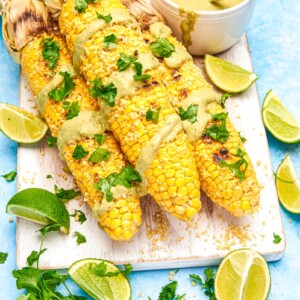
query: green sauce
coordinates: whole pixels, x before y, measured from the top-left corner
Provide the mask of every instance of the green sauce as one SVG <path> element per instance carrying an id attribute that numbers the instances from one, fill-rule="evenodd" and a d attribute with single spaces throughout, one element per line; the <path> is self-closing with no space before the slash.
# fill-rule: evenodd
<path id="1" fill-rule="evenodd" d="M 179 10 L 179 15 L 185 18 L 182 22 L 180 26 L 182 33 L 182 41 L 183 45 L 187 48 L 192 44 L 191 32 L 193 32 L 196 21 L 198 17 L 198 15 L 195 11 L 191 11 L 180 7 Z M 185 2 L 189 3 L 188 1 Z"/>
<path id="2" fill-rule="evenodd" d="M 227 0 L 219 1 L 219 3 L 216 2 L 212 3 L 208 0 L 187 0 L 189 1 L 183 0 L 171 0 L 175 3 L 186 9 L 191 10 L 198 10 L 209 11 L 222 10 L 230 8 L 237 5 L 242 2 L 245 0 Z"/>

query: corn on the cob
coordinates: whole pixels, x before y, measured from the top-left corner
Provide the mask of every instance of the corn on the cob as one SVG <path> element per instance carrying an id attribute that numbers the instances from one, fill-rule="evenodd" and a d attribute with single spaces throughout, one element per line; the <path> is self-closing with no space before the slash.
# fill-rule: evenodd
<path id="1" fill-rule="evenodd" d="M 171 140 L 162 142 L 151 163 L 142 175 L 146 177 L 146 186 L 148 191 L 160 205 L 179 219 L 187 221 L 191 219 L 201 207 L 200 196 L 200 185 L 191 146 L 183 130 L 178 130 L 178 135 Z M 120 141 L 121 147 L 131 163 L 135 166 L 139 164 L 139 158 L 143 150 L 156 135 L 164 128 L 169 117 L 176 114 L 170 102 L 170 98 L 164 85 L 157 75 L 157 71 L 149 68 L 148 73 L 153 77 L 145 83 L 140 86 L 130 94 L 125 92 L 125 95 L 119 95 L 119 99 L 109 115 L 109 123 L 116 138 Z M 143 41 L 140 29 L 134 21 L 128 26 L 121 21 L 116 23 L 106 24 L 106 25 L 87 39 L 84 44 L 84 50 L 80 58 L 81 62 L 80 70 L 89 82 L 99 78 L 105 82 L 109 83 L 110 77 L 117 73 L 117 62 L 120 58 L 120 53 L 133 56 L 137 53 L 139 55 L 152 55 Z M 74 10 L 76 1 L 70 0 L 65 3 L 59 21 L 60 29 L 66 36 L 67 43 L 71 51 L 76 52 L 74 46 L 86 28 L 92 28 L 97 17 L 96 13 L 101 14 L 113 13 L 112 8 L 123 8 L 122 4 L 118 1 L 105 0 L 89 5 L 85 12 L 79 13 Z M 117 47 L 107 50 L 103 45 L 104 38 L 113 34 L 118 37 Z M 159 109 L 159 122 L 148 122 L 145 117 L 148 109 Z M 123 17 L 129 14 L 124 8 L 120 13 Z"/>

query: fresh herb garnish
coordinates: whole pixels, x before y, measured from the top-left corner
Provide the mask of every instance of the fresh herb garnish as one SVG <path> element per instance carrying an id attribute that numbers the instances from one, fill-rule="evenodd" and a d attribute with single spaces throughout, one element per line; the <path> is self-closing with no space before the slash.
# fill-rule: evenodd
<path id="1" fill-rule="evenodd" d="M 8 256 L 8 253 L 0 252 L 0 264 L 4 264 L 5 263 Z"/>
<path id="2" fill-rule="evenodd" d="M 101 148 L 97 147 L 96 149 L 91 155 L 89 159 L 89 162 L 97 163 L 104 160 L 108 160 L 110 156 L 110 152 L 103 148 Z"/>
<path id="3" fill-rule="evenodd" d="M 213 269 L 212 268 L 208 268 L 204 270 L 205 278 L 206 276 L 205 281 L 202 280 L 200 276 L 194 274 L 190 274 L 190 278 L 201 285 L 202 288 L 200 289 L 204 290 L 205 295 L 209 297 L 209 300 L 216 300 L 216 298 L 214 292 L 214 287 L 215 273 Z"/>
<path id="4" fill-rule="evenodd" d="M 68 110 L 68 115 L 67 113 L 66 119 L 69 120 L 77 116 L 79 116 L 78 115 L 80 111 L 80 104 L 78 102 L 74 102 L 70 103 L 69 101 L 64 101 L 62 107 L 67 110 Z"/>
<path id="5" fill-rule="evenodd" d="M 63 99 L 69 95 L 75 86 L 75 85 L 72 78 L 71 79 L 71 74 L 68 72 L 59 72 L 60 75 L 64 77 L 64 81 L 63 82 L 59 88 L 56 88 L 50 91 L 50 93 L 48 94 L 50 98 L 58 102 L 62 101 Z"/>
<path id="6" fill-rule="evenodd" d="M 85 215 L 82 211 L 75 209 L 74 212 L 74 214 L 69 215 L 72 217 L 74 217 L 74 219 L 76 222 L 80 222 L 82 225 L 87 219 Z"/>
<path id="7" fill-rule="evenodd" d="M 81 193 L 80 191 L 76 191 L 73 189 L 69 189 L 59 188 L 55 185 L 54 187 L 55 195 L 65 202 L 69 200 L 73 199 L 81 195 Z"/>
<path id="8" fill-rule="evenodd" d="M 11 182 L 14 181 L 15 177 L 16 179 L 17 173 L 16 171 L 12 171 L 8 173 L 3 175 L 0 175 L 0 177 L 3 177 L 7 182 Z"/>
<path id="9" fill-rule="evenodd" d="M 156 111 L 154 110 L 148 109 L 146 113 L 146 119 L 149 123 L 149 121 L 154 121 L 152 122 L 157 123 L 159 118 L 159 113 L 161 109 L 161 107 L 159 107 Z"/>
<path id="10" fill-rule="evenodd" d="M 185 110 L 181 107 L 179 107 L 179 115 L 182 121 L 187 120 L 192 123 L 198 122 L 197 121 L 198 105 L 194 105 L 192 104 L 188 106 L 187 110 Z"/>
<path id="11" fill-rule="evenodd" d="M 176 294 L 177 284 L 178 286 L 177 281 L 174 281 L 162 287 L 162 289 L 159 295 L 159 296 L 158 300 L 181 300 L 183 299 L 185 295 L 174 295 Z"/>
<path id="12" fill-rule="evenodd" d="M 108 176 L 105 178 L 101 178 L 100 180 L 95 186 L 98 190 L 105 194 L 106 199 L 107 203 L 113 201 L 113 193 L 111 192 L 111 188 L 116 186 L 119 185 L 123 186 L 128 189 L 132 187 L 132 183 L 135 182 L 142 182 L 142 179 L 139 173 L 134 169 L 130 166 L 123 166 L 120 172 L 121 173 L 113 173 Z"/>
<path id="13" fill-rule="evenodd" d="M 47 144 L 49 148 L 54 148 L 57 144 L 57 137 L 53 137 L 52 135 L 48 137 L 47 140 Z"/>
<path id="14" fill-rule="evenodd" d="M 231 97 L 231 95 L 227 93 L 225 94 L 223 94 L 220 99 L 221 105 L 224 109 L 225 108 L 225 104 L 229 97 Z"/>
<path id="15" fill-rule="evenodd" d="M 115 105 L 115 101 L 114 101 L 117 94 L 117 89 L 113 83 L 107 84 L 109 85 L 104 85 L 100 79 L 98 78 L 95 79 L 95 80 L 91 82 L 94 86 L 90 88 L 89 87 L 89 92 L 92 97 L 97 98 L 103 98 L 107 104 L 111 107 L 112 107 Z"/>
<path id="16" fill-rule="evenodd" d="M 101 19 L 105 21 L 105 23 L 110 23 L 112 21 L 112 17 L 111 14 L 106 15 L 106 16 L 101 14 L 97 12 L 96 12 L 98 20 L 99 19 Z"/>
<path id="17" fill-rule="evenodd" d="M 76 241 L 78 246 L 79 245 L 82 244 L 87 242 L 87 241 L 84 235 L 77 231 L 75 231 L 74 233 L 74 237 L 75 236 L 77 237 Z"/>
<path id="18" fill-rule="evenodd" d="M 130 264 L 125 264 L 124 266 L 124 270 L 119 270 L 112 272 L 107 271 L 107 266 L 104 261 L 95 266 L 90 268 L 91 273 L 92 273 L 100 277 L 114 277 L 119 275 L 120 274 L 121 274 L 128 278 L 133 269 L 132 265 Z"/>
<path id="19" fill-rule="evenodd" d="M 80 159 L 81 159 L 88 155 L 89 152 L 84 150 L 85 149 L 81 146 L 83 145 L 76 145 L 76 146 L 73 152 L 72 157 L 77 160 Z"/>
<path id="20" fill-rule="evenodd" d="M 75 6 L 75 10 L 76 10 L 80 13 L 81 13 L 85 12 L 89 3 L 95 3 L 99 1 L 100 0 L 76 0 Z"/>
<path id="21" fill-rule="evenodd" d="M 94 134 L 94 138 L 98 144 L 99 145 L 100 145 L 104 144 L 107 138 L 107 135 L 103 134 Z"/>
<path id="22" fill-rule="evenodd" d="M 279 244 L 281 242 L 282 238 L 278 235 L 274 233 L 273 234 L 273 238 L 274 236 L 273 243 L 275 244 Z"/>
<path id="23" fill-rule="evenodd" d="M 53 178 L 52 175 L 49 174 L 45 177 L 48 179 L 52 179 Z"/>
<path id="24" fill-rule="evenodd" d="M 149 74 L 142 74 L 143 67 L 141 63 L 137 62 L 134 62 L 135 67 L 136 69 L 136 73 L 133 77 L 135 81 L 144 81 L 149 80 L 147 79 L 151 78 L 151 75 Z"/>
<path id="25" fill-rule="evenodd" d="M 119 71 L 123 71 L 127 69 L 131 64 L 137 60 L 137 57 L 132 56 L 122 53 L 120 53 L 120 58 L 117 62 L 117 66 Z"/>
<path id="26" fill-rule="evenodd" d="M 229 133 L 226 127 L 226 121 L 228 114 L 228 113 L 223 112 L 221 113 L 215 114 L 211 114 L 212 118 L 214 121 L 221 120 L 221 125 L 214 124 L 205 131 L 205 134 L 210 137 L 221 142 L 222 144 L 225 143 L 229 136 Z"/>
<path id="27" fill-rule="evenodd" d="M 163 58 L 167 58 L 171 56 L 174 51 L 175 53 L 175 46 L 169 42 L 170 41 L 166 38 L 157 38 L 155 42 L 153 42 L 150 46 L 150 48 L 154 54 L 158 57 Z"/>
<path id="28" fill-rule="evenodd" d="M 60 53 L 59 52 L 60 48 L 60 44 L 53 39 L 55 38 L 43 38 L 41 42 L 41 45 L 43 45 L 42 55 L 44 59 L 48 62 L 50 69 L 54 69 L 55 68 L 60 57 Z"/>
<path id="29" fill-rule="evenodd" d="M 244 143 L 248 140 L 240 134 L 242 133 L 241 132 L 238 132 L 240 138 L 243 144 Z"/>
<path id="30" fill-rule="evenodd" d="M 109 35 L 105 37 L 103 42 L 102 44 L 104 49 L 112 49 L 116 47 L 117 42 L 117 38 L 115 34 L 110 34 L 112 35 Z"/>

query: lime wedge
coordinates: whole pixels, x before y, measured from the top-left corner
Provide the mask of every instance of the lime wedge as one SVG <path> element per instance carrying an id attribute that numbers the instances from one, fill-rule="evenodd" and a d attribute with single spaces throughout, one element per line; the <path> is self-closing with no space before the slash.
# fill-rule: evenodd
<path id="1" fill-rule="evenodd" d="M 300 214 L 300 181 L 298 177 L 295 168 L 288 154 L 281 163 L 278 168 L 276 172 L 276 186 L 279 199 L 284 208 L 289 211 L 293 213 Z"/>
<path id="2" fill-rule="evenodd" d="M 24 110 L 12 105 L 0 103 L 0 128 L 3 133 L 9 138 L 14 141 L 21 143 L 28 144 L 37 142 L 41 140 L 45 135 L 48 129 L 48 127 L 46 123 L 36 116 Z"/>
<path id="3" fill-rule="evenodd" d="M 222 261 L 217 272 L 214 284 L 216 299 L 221 300 L 262 300 L 267 299 L 271 284 L 270 273 L 265 259 L 256 251 L 249 249 L 240 249 L 229 253 Z"/>
<path id="4" fill-rule="evenodd" d="M 37 188 L 30 188 L 21 191 L 14 195 L 9 201 L 6 207 L 6 212 L 13 214 L 19 217 L 42 225 L 57 224 L 61 227 L 61 231 L 65 233 L 69 232 L 70 223 L 70 219 L 69 214 L 65 206 L 59 198 L 49 191 Z"/>
<path id="5" fill-rule="evenodd" d="M 262 108 L 262 116 L 264 124 L 273 136 L 279 140 L 286 143 L 291 143 L 289 144 L 300 142 L 300 127 L 295 119 L 283 105 L 282 101 L 280 100 L 272 90 L 270 90 L 265 97 Z"/>
<path id="6" fill-rule="evenodd" d="M 75 283 L 89 295 L 94 299 L 99 300 L 129 300 L 131 297 L 131 287 L 129 282 L 127 278 L 121 274 L 117 276 L 111 277 L 100 277 L 91 272 L 90 269 L 101 263 L 105 264 L 108 272 L 114 272 L 119 270 L 114 264 L 108 261 L 103 260 L 99 259 L 85 259 L 74 262 L 71 266 L 68 271 L 69 274 Z"/>
<path id="7" fill-rule="evenodd" d="M 204 64 L 206 72 L 210 80 L 219 88 L 229 93 L 235 93 L 242 92 L 248 89 L 258 78 L 255 74 L 246 70 L 241 67 L 219 58 L 209 55 L 205 55 Z"/>

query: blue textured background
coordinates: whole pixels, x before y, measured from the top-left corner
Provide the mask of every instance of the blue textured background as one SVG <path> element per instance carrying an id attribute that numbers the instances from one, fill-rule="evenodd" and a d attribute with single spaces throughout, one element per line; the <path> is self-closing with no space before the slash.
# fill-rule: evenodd
<path id="1" fill-rule="evenodd" d="M 300 107 L 299 103 L 300 81 L 300 5 L 299 0 L 258 0 L 254 17 L 248 31 L 248 35 L 255 71 L 259 78 L 257 85 L 261 102 L 269 89 L 274 89 L 281 98 L 286 106 L 294 115 L 300 121 Z M 269 299 L 296 300 L 300 298 L 300 216 L 290 214 L 282 209 L 282 213 L 287 240 L 287 246 L 285 255 L 281 261 L 269 264 L 272 278 L 272 286 Z M 0 265 L 0 298 L 7 300 L 16 299 L 20 293 L 15 286 L 15 281 L 11 275 L 11 271 L 16 268 L 15 259 L 15 222 L 11 223 L 7 220 L 11 217 L 5 214 L 5 204 L 16 191 L 16 183 L 8 183 L 0 177 L 0 252 L 8 252 L 9 256 L 7 261 L 4 265 Z M 8 55 L 1 39 L 0 44 L 0 64 L 1 68 L 0 85 L 0 102 L 6 102 L 17 105 L 18 97 L 18 67 Z M 168 283 L 168 270 L 160 271 L 136 272 L 130 277 L 133 289 L 133 299 L 147 299 L 149 295 L 153 300 L 157 299 L 161 286 Z M 300 145 L 286 145 L 275 140 L 272 136 L 268 136 L 274 171 L 287 152 L 289 153 L 300 176 Z M 199 287 L 193 287 L 189 279 L 189 273 L 203 274 L 203 268 L 195 268 L 193 269 L 181 269 L 173 278 L 178 281 L 178 290 L 180 294 L 186 293 L 186 299 L 206 299 Z M 4 174 L 16 168 L 17 162 L 16 156 L 17 145 L 0 134 L 0 174 Z M 76 285 L 70 282 L 71 289 L 76 293 L 80 293 Z"/>

